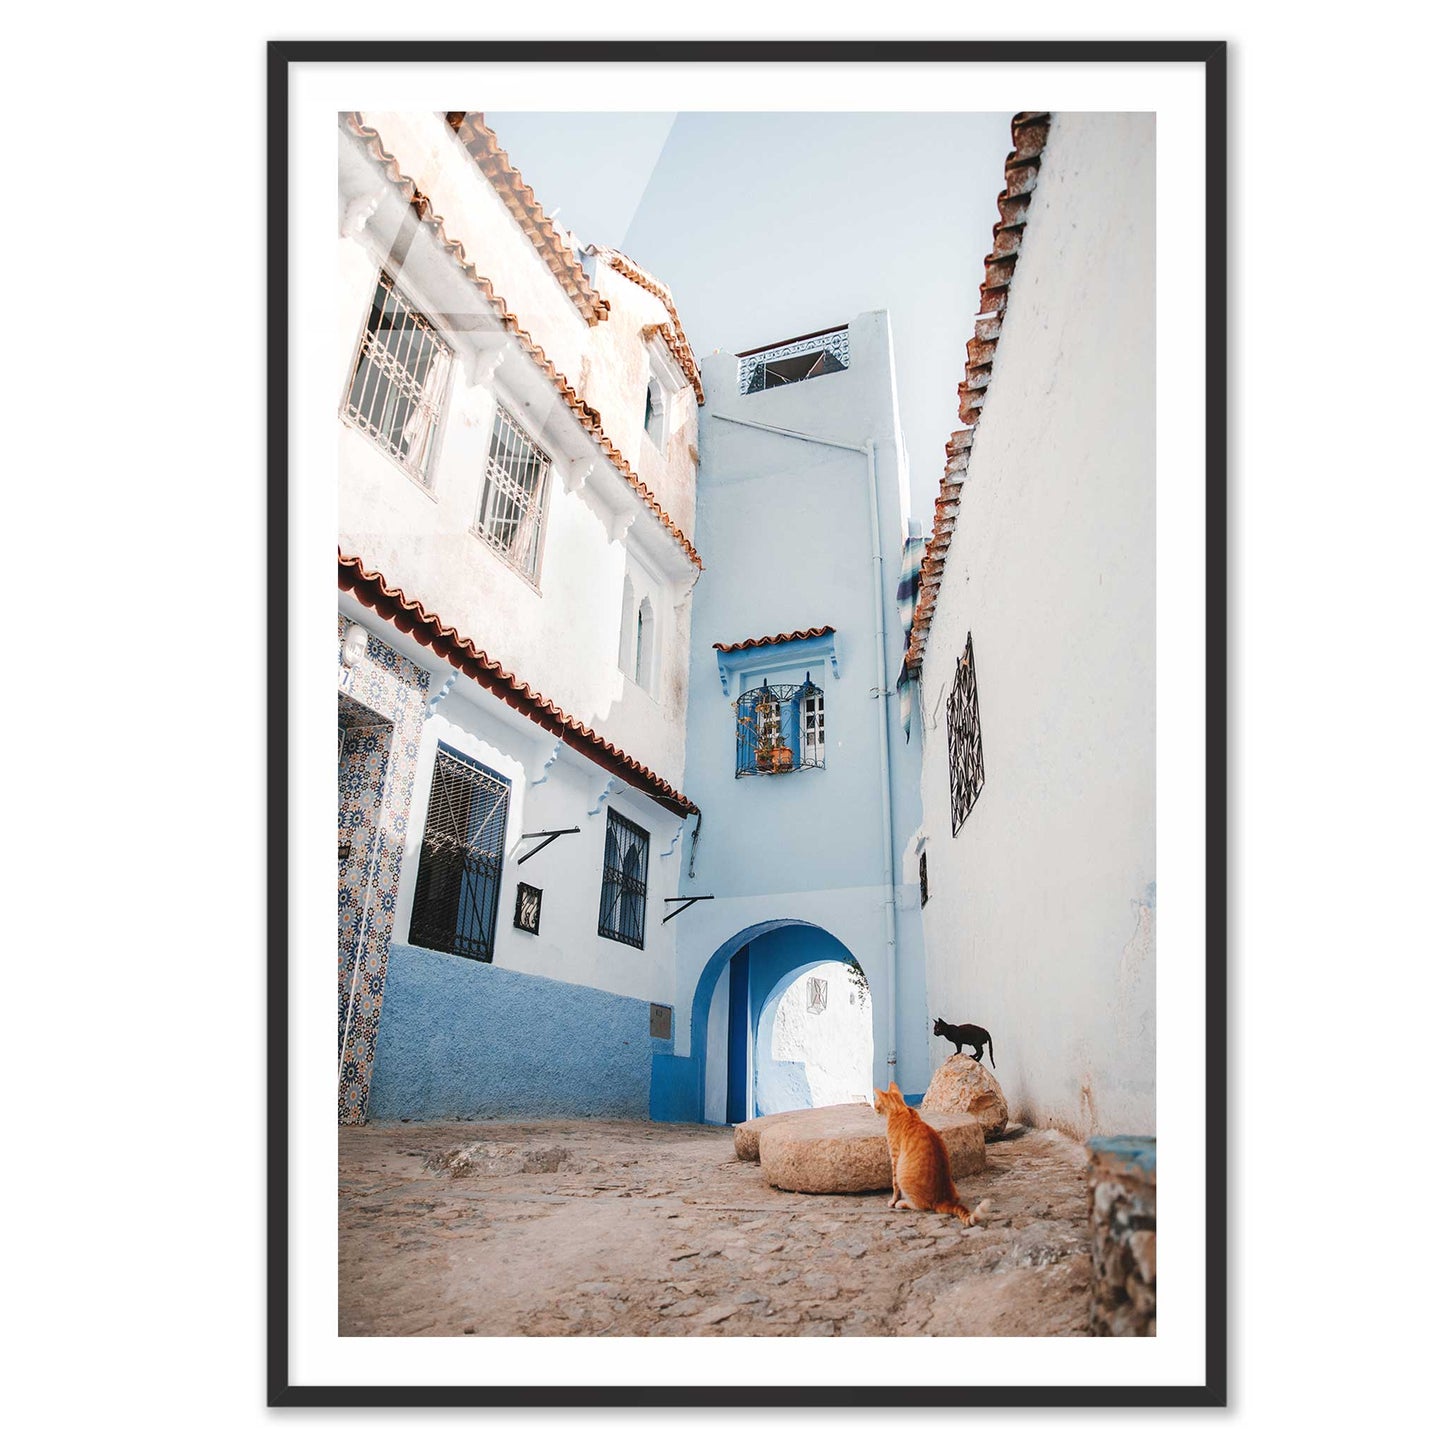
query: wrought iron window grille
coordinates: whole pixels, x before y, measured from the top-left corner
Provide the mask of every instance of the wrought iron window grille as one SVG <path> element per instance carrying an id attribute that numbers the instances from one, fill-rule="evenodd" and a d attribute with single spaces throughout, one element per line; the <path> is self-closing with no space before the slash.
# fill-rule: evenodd
<path id="1" fill-rule="evenodd" d="M 342 411 L 343 417 L 375 442 L 413 477 L 425 486 L 440 420 L 452 354 L 434 325 L 400 292 L 392 276 L 381 272 L 358 350 Z"/>
<path id="2" fill-rule="evenodd" d="M 646 896 L 650 835 L 609 807 L 598 928 L 599 935 L 640 949 L 644 947 Z"/>
<path id="3" fill-rule="evenodd" d="M 827 1004 L 827 980 L 818 978 L 808 978 L 808 991 L 807 1012 L 818 1014 L 826 1010 Z"/>
<path id="4" fill-rule="evenodd" d="M 433 772 L 424 837 L 420 853 L 409 938 L 413 944 L 486 962 L 492 961 L 497 917 L 510 785 L 505 778 L 444 745 L 439 747 Z"/>
<path id="5" fill-rule="evenodd" d="M 529 437 L 514 417 L 499 403 L 496 414 L 475 533 L 510 566 L 534 584 L 537 580 L 550 459 Z"/>
<path id="6" fill-rule="evenodd" d="M 844 327 L 791 340 L 771 348 L 744 354 L 738 358 L 738 387 L 741 396 L 847 369 L 850 360 L 848 327 Z"/>
<path id="7" fill-rule="evenodd" d="M 925 906 L 929 898 L 927 865 L 926 852 L 919 855 L 920 907 Z"/>
<path id="8" fill-rule="evenodd" d="M 975 666 L 970 632 L 966 639 L 965 652 L 958 660 L 953 688 L 947 705 L 947 727 L 951 798 L 952 832 L 956 835 L 970 812 L 984 784 L 984 771 Z"/>
<path id="9" fill-rule="evenodd" d="M 786 773 L 824 766 L 825 729 L 824 694 L 806 674 L 803 684 L 769 684 L 765 677 L 763 685 L 739 695 L 734 706 L 736 722 L 736 777 Z"/>

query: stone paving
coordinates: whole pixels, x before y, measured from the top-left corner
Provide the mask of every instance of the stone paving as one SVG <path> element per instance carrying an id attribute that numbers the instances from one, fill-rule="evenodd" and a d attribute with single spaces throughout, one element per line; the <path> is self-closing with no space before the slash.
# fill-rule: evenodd
<path id="1" fill-rule="evenodd" d="M 776 1190 L 762 1180 L 758 1164 L 736 1159 L 731 1129 L 637 1122 L 567 1120 L 374 1125 L 340 1129 L 340 1332 L 344 1335 L 1085 1335 L 1089 1327 L 1090 1239 L 1085 1150 L 1059 1134 L 1016 1128 L 988 1148 L 986 1169 L 959 1182 L 966 1203 L 990 1195 L 995 1211 L 982 1228 L 963 1229 L 956 1219 L 887 1209 L 887 1195 L 799 1195 Z"/>

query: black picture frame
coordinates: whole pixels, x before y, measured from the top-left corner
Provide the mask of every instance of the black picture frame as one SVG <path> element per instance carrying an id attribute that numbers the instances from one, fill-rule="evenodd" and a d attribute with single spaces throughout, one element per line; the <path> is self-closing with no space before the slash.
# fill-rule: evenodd
<path id="1" fill-rule="evenodd" d="M 535 935 L 539 935 L 542 897 L 542 889 L 520 881 L 517 885 L 513 922 L 513 926 L 522 931 Z M 532 916 L 530 924 L 526 919 L 529 911 Z"/>
<path id="2" fill-rule="evenodd" d="M 288 412 L 289 66 L 300 63 L 542 62 L 556 64 L 728 62 L 1057 63 L 1176 63 L 1203 66 L 1205 98 L 1206 383 L 1206 822 L 1207 956 L 1203 1028 L 1210 1039 L 1227 1037 L 1226 646 L 1227 48 L 1222 41 L 1099 41 L 1052 42 L 445 42 L 275 41 L 267 47 L 267 200 L 267 727 L 267 1327 L 265 1396 L 269 1405 L 287 1407 L 370 1406 L 690 1406 L 749 1407 L 947 1406 L 968 1408 L 1222 1406 L 1227 1403 L 1228 1083 L 1222 1049 L 1205 1052 L 1205 1382 L 1193 1385 L 1079 1385 L 793 1386 L 741 1390 L 734 1386 L 626 1386 L 326 1385 L 291 1382 L 287 1278 L 289 1265 L 288 858 Z"/>

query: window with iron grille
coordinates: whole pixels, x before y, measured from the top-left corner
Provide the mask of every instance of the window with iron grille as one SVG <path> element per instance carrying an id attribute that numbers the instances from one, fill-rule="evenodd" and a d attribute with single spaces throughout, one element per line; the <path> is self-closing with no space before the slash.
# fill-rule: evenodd
<path id="1" fill-rule="evenodd" d="M 476 533 L 513 568 L 535 583 L 538 572 L 550 458 L 530 439 L 513 416 L 499 404 L 496 413 Z"/>
<path id="2" fill-rule="evenodd" d="M 736 730 L 736 777 L 785 773 L 824 766 L 824 692 L 812 682 L 809 673 L 802 684 L 770 684 L 765 677 L 762 687 L 743 692 L 735 702 Z"/>
<path id="3" fill-rule="evenodd" d="M 487 962 L 492 961 L 500 888 L 510 786 L 505 778 L 442 744 L 436 757 L 416 883 L 409 941 L 425 947 Z"/>
<path id="4" fill-rule="evenodd" d="M 649 842 L 649 834 L 609 808 L 598 926 L 599 935 L 639 948 L 644 947 L 644 932 Z"/>
<path id="5" fill-rule="evenodd" d="M 820 978 L 809 977 L 808 981 L 808 992 L 807 1011 L 816 1014 L 825 1011 L 827 1006 L 827 980 Z"/>
<path id="6" fill-rule="evenodd" d="M 921 898 L 920 907 L 926 905 L 929 897 L 926 852 L 920 854 L 919 863 L 920 891 Z"/>
<path id="7" fill-rule="evenodd" d="M 452 354 L 433 324 L 412 305 L 387 273 L 380 274 L 343 407 L 343 417 L 386 450 L 413 477 L 425 484 L 436 438 Z"/>
<path id="8" fill-rule="evenodd" d="M 984 772 L 974 658 L 970 632 L 966 639 L 965 654 L 958 659 L 955 679 L 947 709 L 947 726 L 953 835 L 961 828 L 984 784 Z"/>

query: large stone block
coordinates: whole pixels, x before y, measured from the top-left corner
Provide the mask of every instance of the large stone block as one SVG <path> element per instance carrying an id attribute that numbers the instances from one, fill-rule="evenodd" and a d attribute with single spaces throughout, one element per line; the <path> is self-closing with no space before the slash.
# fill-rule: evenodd
<path id="1" fill-rule="evenodd" d="M 757 1135 L 763 1178 L 777 1188 L 806 1193 L 856 1193 L 891 1189 L 891 1168 L 884 1118 L 866 1105 L 850 1104 L 777 1115 Z M 925 1112 L 922 1117 L 943 1136 L 955 1180 L 984 1168 L 984 1132 L 981 1124 L 973 1117 Z"/>
<path id="2" fill-rule="evenodd" d="M 979 1062 L 966 1055 L 958 1054 L 948 1059 L 935 1073 L 920 1105 L 920 1110 L 973 1116 L 983 1125 L 986 1140 L 996 1140 L 1004 1134 L 1009 1118 L 1008 1104 L 1000 1085 L 990 1071 Z"/>
<path id="3" fill-rule="evenodd" d="M 757 1117 L 734 1125 L 735 1135 L 735 1152 L 738 1159 L 755 1162 L 759 1160 L 759 1138 L 763 1130 L 780 1122 L 807 1116 L 832 1113 L 840 1110 L 853 1112 L 870 1106 L 855 1104 L 843 1104 L 809 1109 L 785 1111 Z"/>

